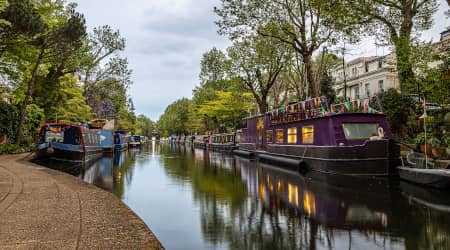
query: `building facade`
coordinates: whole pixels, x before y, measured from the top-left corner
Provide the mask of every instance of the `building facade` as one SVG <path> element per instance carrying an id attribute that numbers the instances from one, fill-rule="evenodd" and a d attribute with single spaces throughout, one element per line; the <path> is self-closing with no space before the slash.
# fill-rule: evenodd
<path id="1" fill-rule="evenodd" d="M 345 64 L 345 77 L 344 74 L 344 68 L 341 63 L 332 68 L 330 72 L 335 82 L 334 89 L 338 97 L 346 97 L 351 100 L 369 97 L 386 90 L 390 88 L 399 88 L 399 82 L 396 69 L 395 54 L 392 53 L 385 56 L 363 57 L 355 59 Z"/>

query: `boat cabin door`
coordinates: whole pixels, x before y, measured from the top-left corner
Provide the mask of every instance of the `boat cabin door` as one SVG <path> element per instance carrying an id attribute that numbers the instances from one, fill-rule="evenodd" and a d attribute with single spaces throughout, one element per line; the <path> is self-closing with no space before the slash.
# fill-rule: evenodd
<path id="1" fill-rule="evenodd" d="M 264 148 L 264 117 L 260 117 L 262 118 L 258 118 L 257 123 L 257 149 L 259 150 L 263 150 Z"/>

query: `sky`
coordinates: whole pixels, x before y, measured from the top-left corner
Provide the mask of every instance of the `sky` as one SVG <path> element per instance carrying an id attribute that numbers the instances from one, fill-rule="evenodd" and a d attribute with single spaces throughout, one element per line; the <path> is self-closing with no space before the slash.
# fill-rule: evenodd
<path id="1" fill-rule="evenodd" d="M 226 38 L 218 35 L 216 26 L 214 22 L 217 18 L 212 8 L 220 4 L 220 0 L 74 0 L 78 5 L 78 11 L 84 14 L 89 32 L 97 26 L 109 25 L 114 29 L 119 29 L 121 34 L 126 40 L 126 50 L 120 54 L 128 58 L 133 74 L 132 78 L 133 84 L 129 92 L 134 102 L 137 114 L 144 114 L 156 122 L 169 104 L 183 97 L 191 98 L 193 88 L 199 84 L 200 61 L 203 54 L 214 47 L 224 49 L 232 44 Z M 432 29 L 423 33 L 422 39 L 438 41 L 441 33 L 450 23 L 450 19 L 446 19 L 444 12 L 448 7 L 445 0 L 439 0 L 440 7 L 435 17 L 435 24 Z M 350 54 L 345 59 L 350 59 L 362 56 L 382 55 L 389 52 L 388 48 L 376 48 L 373 39 L 365 39 L 360 43 L 353 46 Z"/>

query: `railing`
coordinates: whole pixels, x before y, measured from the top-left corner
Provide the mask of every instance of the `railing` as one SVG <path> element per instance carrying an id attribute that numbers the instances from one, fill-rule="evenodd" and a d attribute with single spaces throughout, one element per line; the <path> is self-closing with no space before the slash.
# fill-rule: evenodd
<path id="1" fill-rule="evenodd" d="M 269 116 L 272 124 L 276 124 L 310 119 L 344 113 L 365 113 L 378 114 L 382 113 L 382 109 L 378 97 L 375 97 L 377 109 L 373 108 L 371 105 L 371 98 L 364 98 L 337 104 L 329 105 L 326 97 L 318 97 L 288 105 L 284 107 L 267 112 L 265 116 Z"/>

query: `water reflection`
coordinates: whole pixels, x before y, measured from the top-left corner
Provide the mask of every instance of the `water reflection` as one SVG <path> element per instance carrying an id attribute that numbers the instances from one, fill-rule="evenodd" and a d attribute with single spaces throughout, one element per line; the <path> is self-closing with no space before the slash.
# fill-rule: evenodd
<path id="1" fill-rule="evenodd" d="M 149 146 L 120 153 L 97 162 L 79 177 L 84 180 L 111 191 L 130 206 L 149 226 L 168 249 L 397 249 L 450 249 L 450 193 L 421 188 L 407 183 L 382 179 L 352 178 L 341 178 L 319 175 L 302 175 L 298 173 L 282 171 L 276 167 L 225 154 L 171 144 L 161 144 L 153 142 Z"/>

